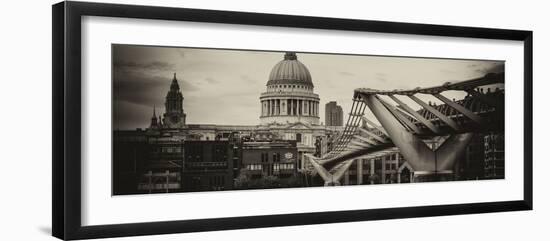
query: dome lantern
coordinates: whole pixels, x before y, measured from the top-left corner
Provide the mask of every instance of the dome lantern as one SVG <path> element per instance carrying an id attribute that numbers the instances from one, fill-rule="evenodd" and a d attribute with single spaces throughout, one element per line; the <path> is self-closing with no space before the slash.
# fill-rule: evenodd
<path id="1" fill-rule="evenodd" d="M 297 58 L 296 53 L 292 52 L 286 52 L 284 58 L 284 60 L 297 60 Z"/>

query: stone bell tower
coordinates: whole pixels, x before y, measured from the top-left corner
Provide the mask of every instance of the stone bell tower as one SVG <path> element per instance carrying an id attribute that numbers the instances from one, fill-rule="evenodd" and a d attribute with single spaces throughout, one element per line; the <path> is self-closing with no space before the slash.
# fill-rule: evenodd
<path id="1" fill-rule="evenodd" d="M 170 86 L 170 89 L 166 96 L 165 103 L 165 111 L 163 121 L 163 128 L 184 128 L 185 124 L 186 115 L 183 110 L 183 96 L 180 89 L 176 76 L 175 72 Z"/>

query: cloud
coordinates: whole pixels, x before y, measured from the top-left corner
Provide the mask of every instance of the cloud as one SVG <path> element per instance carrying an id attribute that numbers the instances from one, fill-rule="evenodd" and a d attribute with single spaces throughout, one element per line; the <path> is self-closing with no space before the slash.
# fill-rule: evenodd
<path id="1" fill-rule="evenodd" d="M 339 75 L 348 76 L 354 76 L 356 75 L 350 72 L 345 71 L 341 71 L 337 73 L 341 74 Z"/>
<path id="2" fill-rule="evenodd" d="M 149 125 L 153 110 L 152 106 L 150 107 L 124 101 L 115 101 L 113 107 L 113 129 L 129 129 L 129 127 L 134 128 L 138 127 L 143 128 L 147 127 Z M 159 115 L 161 111 L 158 104 L 156 107 L 156 114 Z"/>
<path id="3" fill-rule="evenodd" d="M 211 77 L 208 77 L 204 79 L 205 81 L 211 84 L 215 84 L 219 83 L 219 81 Z"/>
<path id="4" fill-rule="evenodd" d="M 150 62 L 140 63 L 133 61 L 128 61 L 118 60 L 113 63 L 114 67 L 114 68 L 123 69 L 129 69 L 135 71 L 150 71 L 154 70 L 161 71 L 171 71 L 175 69 L 175 65 L 170 63 L 159 61 L 154 61 Z"/>
<path id="5" fill-rule="evenodd" d="M 490 73 L 499 73 L 504 72 L 504 62 L 493 62 L 488 65 L 472 64 L 468 65 L 467 67 L 472 69 L 477 73 L 483 74 L 484 75 Z"/>
<path id="6" fill-rule="evenodd" d="M 113 76 L 113 96 L 115 101 L 124 101 L 140 105 L 150 106 L 154 105 L 161 106 L 164 102 L 164 98 L 169 88 L 171 81 L 171 75 L 168 73 L 162 76 L 158 75 L 152 75 L 135 71 L 120 70 L 115 68 Z M 177 79 L 181 89 L 187 91 L 197 91 L 199 88 L 184 79 Z"/>
<path id="7" fill-rule="evenodd" d="M 457 72 L 456 70 L 444 69 L 440 69 L 439 72 L 443 74 L 456 74 Z"/>
<path id="8" fill-rule="evenodd" d="M 485 69 L 485 73 L 497 73 L 504 72 L 505 65 L 503 64 L 505 63 L 493 63 L 492 66 L 489 67 Z"/>
<path id="9" fill-rule="evenodd" d="M 182 58 L 185 58 L 186 55 L 184 50 L 180 49 L 177 50 L 178 55 Z"/>
<path id="10" fill-rule="evenodd" d="M 242 75 L 241 74 L 240 79 L 244 81 L 243 82 L 250 84 L 255 84 L 259 82 L 255 79 L 254 79 L 247 75 Z"/>
<path id="11" fill-rule="evenodd" d="M 380 82 L 387 82 L 387 75 L 384 73 L 375 73 L 375 77 L 374 75 L 375 80 L 379 81 Z"/>

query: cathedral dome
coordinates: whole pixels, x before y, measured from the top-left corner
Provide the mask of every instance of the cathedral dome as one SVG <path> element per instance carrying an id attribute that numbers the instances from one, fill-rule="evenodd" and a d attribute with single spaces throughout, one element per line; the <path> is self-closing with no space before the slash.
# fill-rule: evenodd
<path id="1" fill-rule="evenodd" d="M 292 123 L 306 123 L 312 125 L 319 125 L 319 96 L 315 93 L 310 73 L 306 66 L 298 60 L 296 54 L 292 52 L 287 52 L 284 56 L 284 60 L 280 61 L 274 66 L 270 74 L 267 84 L 266 92 L 263 92 L 260 97 L 261 107 L 262 105 L 260 119 L 262 125 L 272 125 L 270 124 L 284 125 Z"/>
<path id="2" fill-rule="evenodd" d="M 293 85 L 294 84 L 307 85 L 305 86 L 313 87 L 310 73 L 306 66 L 297 60 L 296 54 L 292 52 L 287 52 L 285 55 L 283 60 L 276 64 L 271 71 L 267 85 L 268 86 L 272 85 L 289 84 Z"/>

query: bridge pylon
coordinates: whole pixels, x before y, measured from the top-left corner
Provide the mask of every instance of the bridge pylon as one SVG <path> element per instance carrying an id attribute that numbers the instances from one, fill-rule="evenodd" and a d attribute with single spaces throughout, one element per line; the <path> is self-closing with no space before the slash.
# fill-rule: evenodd
<path id="1" fill-rule="evenodd" d="M 329 170 L 328 170 L 316 161 L 317 158 L 309 154 L 304 155 L 312 165 L 317 173 L 324 181 L 324 186 L 338 186 L 342 185 L 340 181 L 344 175 L 344 174 L 355 161 L 354 159 L 347 160 L 341 163 L 337 166 Z"/>
<path id="2" fill-rule="evenodd" d="M 454 134 L 450 135 L 438 149 L 434 151 L 417 136 L 410 132 L 403 126 L 399 120 L 381 101 L 375 94 L 367 95 L 362 93 L 362 98 L 372 112 L 386 131 L 394 144 L 398 147 L 400 152 L 415 170 L 431 173 L 452 170 L 455 162 L 461 157 L 473 136 L 473 133 Z"/>

